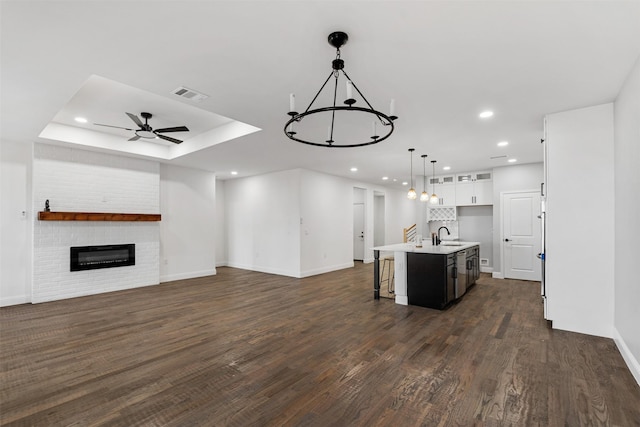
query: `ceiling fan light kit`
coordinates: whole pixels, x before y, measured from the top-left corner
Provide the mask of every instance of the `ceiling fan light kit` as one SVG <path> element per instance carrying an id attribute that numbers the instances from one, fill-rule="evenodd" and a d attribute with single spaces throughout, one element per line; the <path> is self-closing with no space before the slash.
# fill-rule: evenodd
<path id="1" fill-rule="evenodd" d="M 295 101 L 295 94 L 290 94 L 290 106 L 288 114 L 291 118 L 285 123 L 284 132 L 287 137 L 297 142 L 316 146 L 338 148 L 358 147 L 375 144 L 388 138 L 394 132 L 394 125 L 393 121 L 397 119 L 394 100 L 391 101 L 389 115 L 374 109 L 353 81 L 344 70 L 344 62 L 341 58 L 340 48 L 348 42 L 348 34 L 338 31 L 331 33 L 328 37 L 328 42 L 336 48 L 336 57 L 332 62 L 332 71 L 320 88 L 306 109 L 302 113 L 296 112 Z M 373 120 L 371 136 L 363 137 L 357 142 L 351 142 L 339 139 L 335 133 L 336 112 L 357 112 L 371 115 Z M 294 124 L 300 125 L 305 117 L 321 113 L 330 113 L 331 119 L 328 125 L 326 138 L 317 137 L 313 139 L 302 137 L 294 130 Z M 311 108 L 332 77 L 334 77 L 333 103 L 329 106 L 316 108 Z M 346 98 L 343 102 L 344 105 L 337 105 L 337 96 L 340 74 L 346 78 Z M 359 107 L 354 105 L 357 101 L 354 97 L 354 90 L 362 99 L 366 103 L 366 107 Z M 381 132 L 382 136 L 378 135 L 378 122 L 385 131 Z"/>
<path id="2" fill-rule="evenodd" d="M 154 139 L 158 138 L 177 144 L 184 142 L 181 140 L 163 135 L 163 133 L 178 132 L 186 132 L 190 130 L 185 126 L 181 126 L 157 129 L 155 130 L 148 124 L 148 120 L 154 116 L 150 113 L 146 112 L 142 112 L 141 115 L 145 120 L 144 124 L 136 115 L 126 112 L 126 114 L 139 128 L 135 129 L 96 123 L 93 125 L 122 129 L 135 132 L 135 136 L 131 137 L 128 141 L 135 141 L 141 138 L 146 139 Z"/>

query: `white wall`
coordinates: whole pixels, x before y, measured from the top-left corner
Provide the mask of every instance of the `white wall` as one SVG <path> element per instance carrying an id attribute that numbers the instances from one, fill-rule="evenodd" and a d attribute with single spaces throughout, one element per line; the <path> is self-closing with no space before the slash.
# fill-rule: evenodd
<path id="1" fill-rule="evenodd" d="M 486 206 L 461 206 L 457 208 L 457 215 L 458 231 L 460 240 L 467 241 L 480 242 L 480 258 L 489 260 L 487 264 L 482 266 L 483 271 L 492 271 L 493 259 L 493 206 L 484 205 Z"/>
<path id="2" fill-rule="evenodd" d="M 300 174 L 301 185 L 300 210 L 300 234 L 301 238 L 300 249 L 301 258 L 300 263 L 300 277 L 304 277 L 344 268 L 353 267 L 353 213 L 354 193 L 353 188 L 348 180 L 333 176 L 301 169 Z"/>
<path id="3" fill-rule="evenodd" d="M 640 259 L 640 128 L 640 57 L 623 86 L 615 103 L 615 139 L 614 146 L 615 168 L 615 324 L 614 336 L 622 353 L 635 376 L 640 385 L 640 334 L 639 330 L 640 320 L 640 277 L 637 264 Z"/>
<path id="4" fill-rule="evenodd" d="M 385 200 L 385 195 L 374 191 L 374 246 L 381 246 L 385 245 L 385 224 L 386 220 L 385 209 L 386 205 Z"/>
<path id="5" fill-rule="evenodd" d="M 0 306 L 19 304 L 31 301 L 31 281 L 32 223 L 33 213 L 31 207 L 31 202 L 32 144 L 4 141 L 0 142 Z"/>
<path id="6" fill-rule="evenodd" d="M 228 261 L 227 248 L 226 222 L 225 211 L 225 199 L 226 201 L 225 192 L 225 181 L 216 178 L 215 191 L 216 198 L 215 202 L 216 204 L 215 213 L 215 243 L 216 267 L 221 266 L 226 266 Z"/>
<path id="7" fill-rule="evenodd" d="M 301 171 L 295 170 L 280 172 L 225 181 L 226 217 L 228 249 L 228 266 L 295 277 L 300 276 L 300 208 L 301 202 L 300 193 Z"/>
<path id="8" fill-rule="evenodd" d="M 493 169 L 493 253 L 492 265 L 494 277 L 503 277 L 503 272 L 501 262 L 501 254 L 503 247 L 500 237 L 501 217 L 501 193 L 511 191 L 536 190 L 540 190 L 540 184 L 544 181 L 543 176 L 543 163 L 529 164 L 499 167 Z M 542 144 L 540 144 L 540 150 L 542 154 Z"/>
<path id="9" fill-rule="evenodd" d="M 385 244 L 389 245 L 403 242 L 403 229 L 419 223 L 419 213 L 425 204 L 417 200 L 409 200 L 406 195 L 406 191 L 391 191 L 387 189 L 385 192 L 385 203 L 386 233 Z"/>
<path id="10" fill-rule="evenodd" d="M 385 244 L 402 242 L 402 229 L 416 222 L 416 202 L 408 200 L 405 193 L 315 172 L 299 169 L 224 181 L 228 266 L 299 277 L 345 268 L 353 265 L 353 187 L 365 189 L 365 262 L 373 262 L 374 194 L 385 194 Z"/>
<path id="11" fill-rule="evenodd" d="M 211 275 L 215 274 L 216 256 L 216 182 L 214 173 L 194 169 L 162 164 L 160 168 L 160 210 L 162 217 L 160 224 L 160 278 L 161 282 Z"/>
<path id="12" fill-rule="evenodd" d="M 548 309 L 547 313 L 555 328 L 611 338 L 613 333 L 614 284 L 614 159 L 613 103 L 554 114 L 547 116 L 547 224 L 545 259 Z"/>
<path id="13" fill-rule="evenodd" d="M 35 216 L 36 211 L 43 210 L 48 198 L 52 211 L 145 213 L 152 214 L 159 212 L 159 168 L 156 162 L 58 146 L 36 143 L 34 147 L 33 164 L 33 265 L 32 302 L 42 302 L 150 285 L 159 283 L 159 224 L 154 222 L 54 221 L 39 221 Z M 70 247 L 135 243 L 135 265 L 115 268 L 70 272 Z"/>

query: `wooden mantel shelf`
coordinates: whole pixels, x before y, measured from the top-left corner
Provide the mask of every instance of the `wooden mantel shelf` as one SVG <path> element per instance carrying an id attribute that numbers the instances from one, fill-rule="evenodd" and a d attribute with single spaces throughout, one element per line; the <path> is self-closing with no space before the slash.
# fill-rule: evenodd
<path id="1" fill-rule="evenodd" d="M 40 211 L 38 214 L 38 220 L 55 221 L 161 221 L 161 214 L 146 214 L 124 213 L 106 213 L 84 212 L 58 212 Z"/>

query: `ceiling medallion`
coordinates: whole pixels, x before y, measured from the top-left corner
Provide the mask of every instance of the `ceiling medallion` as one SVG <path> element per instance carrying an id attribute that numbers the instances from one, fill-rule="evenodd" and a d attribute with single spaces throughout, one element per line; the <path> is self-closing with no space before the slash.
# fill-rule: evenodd
<path id="1" fill-rule="evenodd" d="M 348 40 L 348 35 L 343 32 L 333 32 L 328 37 L 328 42 L 336 48 L 336 58 L 332 62 L 332 71 L 316 94 L 307 108 L 301 114 L 295 110 L 295 95 L 290 93 L 290 110 L 287 114 L 291 117 L 284 126 L 285 135 L 292 140 L 302 143 L 317 146 L 339 148 L 357 147 L 375 144 L 388 138 L 394 132 L 394 125 L 393 121 L 397 119 L 395 112 L 395 102 L 391 99 L 390 111 L 389 115 L 374 109 L 362 93 L 344 70 L 344 62 L 340 57 L 340 49 Z M 336 122 L 336 112 L 357 113 L 368 114 L 372 116 L 371 135 L 355 142 L 342 140 L 334 133 Z M 309 116 L 321 113 L 330 114 L 331 118 L 327 128 L 326 139 L 319 137 L 313 139 L 299 136 L 294 127 L 302 123 L 303 119 Z M 335 82 L 333 93 L 333 104 L 325 107 L 312 108 L 314 103 L 328 83 L 332 76 Z M 338 81 L 342 73 L 346 81 L 346 98 L 342 103 L 346 105 L 337 105 Z M 367 106 L 360 107 L 353 105 L 357 102 L 354 97 L 354 89 Z M 378 134 L 378 127 L 382 130 L 382 136 Z"/>

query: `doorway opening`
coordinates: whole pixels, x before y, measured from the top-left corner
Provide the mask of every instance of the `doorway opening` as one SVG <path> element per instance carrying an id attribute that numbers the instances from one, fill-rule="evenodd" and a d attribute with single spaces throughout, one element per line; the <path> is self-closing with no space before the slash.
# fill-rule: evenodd
<path id="1" fill-rule="evenodd" d="M 354 187 L 353 192 L 353 257 L 354 261 L 363 261 L 365 252 L 364 248 L 365 234 L 365 198 L 366 190 L 362 188 Z"/>

